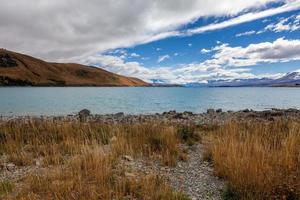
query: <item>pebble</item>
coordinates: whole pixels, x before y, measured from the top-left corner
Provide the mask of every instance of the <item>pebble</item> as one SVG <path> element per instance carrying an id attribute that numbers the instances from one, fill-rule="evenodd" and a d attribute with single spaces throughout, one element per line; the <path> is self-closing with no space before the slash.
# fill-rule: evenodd
<path id="1" fill-rule="evenodd" d="M 173 168 L 162 166 L 158 162 L 148 163 L 141 159 L 135 160 L 133 166 L 136 170 L 144 172 L 145 174 L 154 173 L 152 172 L 159 174 L 164 177 L 168 180 L 170 184 L 175 190 L 183 192 L 188 195 L 191 199 L 218 200 L 222 200 L 221 196 L 224 186 L 224 182 L 218 178 L 213 175 L 213 170 L 211 165 L 207 162 L 202 159 L 203 148 L 201 144 L 197 144 L 193 148 L 188 150 L 189 159 L 186 163 L 181 161 Z"/>
<path id="2" fill-rule="evenodd" d="M 134 160 L 131 156 L 127 155 L 124 155 L 122 158 L 127 161 L 132 162 Z"/>
<path id="3" fill-rule="evenodd" d="M 6 169 L 9 171 L 14 171 L 16 169 L 16 165 L 12 163 L 10 163 L 6 165 Z"/>
<path id="4" fill-rule="evenodd" d="M 83 116 L 78 118 L 78 115 L 56 116 L 42 116 L 38 117 L 28 116 L 0 116 L 0 124 L 9 121 L 23 122 L 27 123 L 33 120 L 41 121 L 62 122 L 74 122 L 78 121 L 87 122 L 92 122 L 112 124 L 130 124 L 144 122 L 157 122 L 182 124 L 191 123 L 200 124 L 223 123 L 227 121 L 234 120 L 245 120 L 249 119 L 262 120 L 276 120 L 276 118 L 295 118 L 299 119 L 300 115 L 300 110 L 294 109 L 275 109 L 260 111 L 254 111 L 249 109 L 245 109 L 240 111 L 227 111 L 225 112 L 221 109 L 213 110 L 215 109 L 208 109 L 206 113 L 194 113 L 186 111 L 181 113 L 177 112 L 174 110 L 168 112 L 152 114 L 128 115 L 124 113 L 110 114 L 99 115 L 97 114 L 91 115 L 90 112 L 82 111 L 80 116 Z"/>

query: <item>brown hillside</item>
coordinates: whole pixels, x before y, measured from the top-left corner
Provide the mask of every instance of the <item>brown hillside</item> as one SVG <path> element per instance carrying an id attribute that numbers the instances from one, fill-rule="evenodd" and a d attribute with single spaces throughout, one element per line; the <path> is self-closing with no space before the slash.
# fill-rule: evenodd
<path id="1" fill-rule="evenodd" d="M 0 49 L 0 85 L 5 86 L 149 86 L 149 84 L 139 79 L 118 75 L 99 68 L 77 64 L 71 63 L 51 63 L 22 54 L 2 49 Z"/>

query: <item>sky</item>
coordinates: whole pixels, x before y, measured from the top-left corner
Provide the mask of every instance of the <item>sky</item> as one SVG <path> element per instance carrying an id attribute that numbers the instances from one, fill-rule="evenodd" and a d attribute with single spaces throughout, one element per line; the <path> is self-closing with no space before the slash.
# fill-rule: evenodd
<path id="1" fill-rule="evenodd" d="M 100 67 L 106 70 L 123 75 L 136 77 L 149 82 L 170 83 L 204 83 L 210 80 L 229 79 L 262 78 L 262 77 L 277 78 L 288 72 L 300 71 L 300 0 L 163 0 L 86 0 L 0 0 L 0 47 L 34 56 L 48 61 L 63 62 L 73 62 Z"/>

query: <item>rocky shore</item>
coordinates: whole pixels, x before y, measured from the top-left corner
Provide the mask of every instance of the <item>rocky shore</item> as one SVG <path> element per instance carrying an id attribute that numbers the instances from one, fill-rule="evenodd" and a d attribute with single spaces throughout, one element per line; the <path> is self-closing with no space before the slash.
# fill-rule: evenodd
<path id="1" fill-rule="evenodd" d="M 247 109 L 234 112 L 229 110 L 225 112 L 220 109 L 209 109 L 204 113 L 180 112 L 172 111 L 154 114 L 144 115 L 128 115 L 121 113 L 103 115 L 93 114 L 89 110 L 85 109 L 79 112 L 75 115 L 61 116 L 45 116 L 35 117 L 31 116 L 23 117 L 18 116 L 10 117 L 0 116 L 0 125 L 11 121 L 26 123 L 31 121 L 54 122 L 58 122 L 58 126 L 62 122 L 80 122 L 84 123 L 89 122 L 93 123 L 118 124 L 153 123 L 182 124 L 211 125 L 218 124 L 222 124 L 232 120 L 243 121 L 273 121 L 285 119 L 286 120 L 300 120 L 300 110 L 294 109 L 273 109 L 262 111 L 256 111 Z M 120 160 L 120 165 L 124 167 L 126 177 L 131 178 L 141 177 L 151 174 L 155 174 L 167 180 L 174 189 L 188 195 L 191 200 L 202 199 L 222 199 L 222 194 L 225 185 L 225 181 L 215 176 L 214 176 L 212 163 L 208 162 L 203 159 L 205 149 L 202 143 L 198 143 L 191 146 L 184 144 L 181 145 L 182 152 L 186 152 L 186 159 L 178 161 L 177 165 L 173 167 L 168 167 L 163 165 L 159 162 L 143 158 L 134 158 L 128 155 L 124 155 Z M 10 161 L 9 163 L 5 154 L 0 157 L 0 182 L 7 181 L 17 183 L 29 174 L 38 174 L 49 173 L 49 170 L 56 170 L 49 167 L 42 166 L 42 159 L 36 159 L 30 166 L 18 166 Z M 102 146 L 108 153 L 111 148 L 110 144 Z M 111 143 L 115 142 L 118 138 L 112 137 Z M 22 184 L 17 184 L 17 189 L 23 187 Z"/>
<path id="2" fill-rule="evenodd" d="M 59 116 L 0 116 L 0 122 L 15 121 L 28 121 L 32 120 L 51 121 L 57 121 L 72 122 L 76 121 L 87 122 L 92 122 L 112 124 L 124 124 L 145 123 L 150 122 L 173 123 L 186 124 L 184 123 L 203 124 L 221 124 L 228 121 L 233 120 L 262 120 L 273 121 L 277 119 L 300 119 L 300 110 L 291 108 L 289 109 L 277 109 L 273 108 L 273 109 L 261 111 L 256 111 L 248 109 L 237 111 L 222 111 L 222 109 L 209 109 L 204 113 L 195 113 L 186 111 L 184 112 L 176 112 L 175 110 L 161 113 L 151 114 L 143 114 L 135 115 L 122 113 L 122 112 L 114 114 L 107 114 L 101 115 L 97 114 L 93 114 L 87 109 L 82 110 L 75 115 Z"/>

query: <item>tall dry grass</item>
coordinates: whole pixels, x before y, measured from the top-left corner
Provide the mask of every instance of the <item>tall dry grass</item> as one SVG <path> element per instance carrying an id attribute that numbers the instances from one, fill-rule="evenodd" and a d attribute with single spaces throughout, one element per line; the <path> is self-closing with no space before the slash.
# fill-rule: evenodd
<path id="1" fill-rule="evenodd" d="M 300 199 L 300 122 L 286 121 L 283 120 L 274 122 L 247 122 L 243 123 L 233 122 L 218 128 L 206 139 L 207 147 L 207 154 L 210 154 L 214 165 L 215 173 L 228 181 L 227 195 L 224 196 L 229 199 Z"/>
<path id="2" fill-rule="evenodd" d="M 31 121 L 26 123 L 8 122 L 0 125 L 0 155 L 6 155 L 9 163 L 11 162 L 19 166 L 31 166 L 35 165 L 36 160 L 42 161 L 42 164 L 45 169 L 39 173 L 32 174 L 23 179 L 21 185 L 17 191 L 6 192 L 3 198 L 10 199 L 20 199 L 24 200 L 31 199 L 56 199 L 60 200 L 83 199 L 171 199 L 189 199 L 184 195 L 174 192 L 165 180 L 154 174 L 139 176 L 141 175 L 135 173 L 133 177 L 125 175 L 127 169 L 124 165 L 119 165 L 120 159 L 123 155 L 129 155 L 135 158 L 142 157 L 148 159 L 160 160 L 163 164 L 173 166 L 183 153 L 178 147 L 182 140 L 176 128 L 172 126 L 160 124 L 111 125 L 94 123 L 60 122 Z"/>
<path id="3" fill-rule="evenodd" d="M 176 136 L 176 131 L 174 127 L 157 124 L 116 125 L 69 123 L 38 122 L 32 121 L 32 122 L 19 124 L 14 122 L 0 126 L 0 154 L 6 154 L 11 162 L 19 166 L 32 164 L 35 159 L 42 157 L 45 165 L 54 165 L 63 164 L 66 157 L 80 154 L 84 148 L 97 148 L 97 147 L 110 144 L 112 137 L 117 140 L 112 143 L 113 151 L 117 154 L 127 154 L 135 156 L 149 156 L 160 155 L 165 163 L 170 165 L 174 164 L 179 154 L 178 144 L 180 143 L 180 139 Z"/>
<path id="4" fill-rule="evenodd" d="M 54 171 L 44 176 L 34 175 L 29 176 L 24 182 L 25 188 L 17 195 L 16 199 L 29 200 L 49 199 L 64 200 L 69 200 L 74 199 L 78 200 L 119 199 L 152 199 L 157 200 L 161 199 L 172 200 L 182 200 L 186 198 L 184 195 L 174 192 L 165 180 L 156 175 L 150 175 L 138 177 L 126 177 L 121 166 L 117 167 L 116 159 L 111 155 L 104 155 L 96 151 L 86 152 L 78 157 L 74 158 L 65 168 Z"/>

